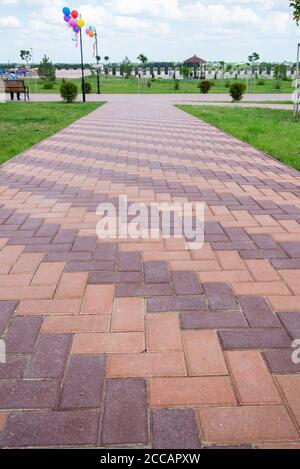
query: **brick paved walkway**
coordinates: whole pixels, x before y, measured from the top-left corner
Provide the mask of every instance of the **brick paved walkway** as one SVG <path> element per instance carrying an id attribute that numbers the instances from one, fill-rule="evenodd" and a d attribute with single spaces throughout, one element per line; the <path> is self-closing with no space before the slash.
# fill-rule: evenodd
<path id="1" fill-rule="evenodd" d="M 201 446 L 236 445 L 263 447 L 300 447 L 300 366 L 292 363 L 292 340 L 300 337 L 300 175 L 295 171 L 285 167 L 250 147 L 223 134 L 155 97 L 150 101 L 139 98 L 128 100 L 122 96 L 2 166 L 0 173 L 0 332 L 7 345 L 8 363 L 0 366 L 0 447 L 55 446 L 122 446 L 165 448 L 197 448 Z M 100 201 L 115 201 L 119 193 L 127 194 L 130 201 L 206 201 L 206 235 L 204 249 L 190 252 L 182 240 L 99 242 L 95 236 L 96 208 Z"/>

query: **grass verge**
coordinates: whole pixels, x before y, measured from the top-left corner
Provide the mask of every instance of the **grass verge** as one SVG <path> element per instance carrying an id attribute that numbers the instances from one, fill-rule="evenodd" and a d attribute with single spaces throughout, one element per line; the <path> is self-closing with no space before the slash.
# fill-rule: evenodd
<path id="1" fill-rule="evenodd" d="M 76 103 L 72 104 L 54 103 L 15 103 L 0 104 L 0 135 L 1 139 L 0 154 L 0 164 L 58 131 L 102 105 L 104 103 Z"/>
<path id="2" fill-rule="evenodd" d="M 253 108 L 232 108 L 212 106 L 191 106 L 185 105 L 178 107 L 194 116 L 207 122 L 213 125 L 219 129 L 247 143 L 264 152 L 269 154 L 278 160 L 300 171 L 300 120 L 294 121 L 292 111 L 275 109 Z"/>

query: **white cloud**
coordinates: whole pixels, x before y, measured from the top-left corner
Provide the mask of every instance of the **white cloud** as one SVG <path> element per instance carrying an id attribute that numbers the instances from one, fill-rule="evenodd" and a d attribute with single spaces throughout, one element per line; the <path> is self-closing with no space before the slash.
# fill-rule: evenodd
<path id="1" fill-rule="evenodd" d="M 17 17 L 13 16 L 7 16 L 5 17 L 0 17 L 0 28 L 18 28 L 21 26 L 21 22 L 20 21 Z"/>

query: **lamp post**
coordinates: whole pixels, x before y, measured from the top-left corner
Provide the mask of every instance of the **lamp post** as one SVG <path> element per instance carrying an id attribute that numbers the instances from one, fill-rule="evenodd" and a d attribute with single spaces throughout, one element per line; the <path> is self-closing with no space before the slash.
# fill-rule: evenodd
<path id="1" fill-rule="evenodd" d="M 98 35 L 96 30 L 95 32 L 95 36 L 96 48 L 96 52 L 97 70 L 97 94 L 101 94 L 100 81 L 100 64 L 99 66 L 100 59 L 98 45 Z"/>
<path id="2" fill-rule="evenodd" d="M 295 87 L 295 93 L 294 112 L 294 118 L 297 119 L 298 117 L 299 111 L 299 107 L 300 87 L 300 73 L 299 69 L 300 63 L 300 42 L 297 47 L 297 59 L 296 68 Z"/>
<path id="3" fill-rule="evenodd" d="M 85 83 L 84 68 L 83 49 L 82 36 L 82 32 L 81 27 L 79 32 L 80 38 L 80 46 L 81 58 L 81 62 L 82 82 L 82 100 L 85 104 L 86 100 Z"/>

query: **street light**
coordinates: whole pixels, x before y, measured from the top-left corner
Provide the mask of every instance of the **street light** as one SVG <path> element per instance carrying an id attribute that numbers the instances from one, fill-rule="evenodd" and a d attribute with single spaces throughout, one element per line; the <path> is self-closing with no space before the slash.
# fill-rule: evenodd
<path id="1" fill-rule="evenodd" d="M 97 30 L 95 32 L 96 53 L 97 69 L 97 94 L 101 94 L 100 83 L 100 68 L 99 63 L 101 59 L 100 55 L 99 57 L 98 41 L 98 37 Z"/>
<path id="2" fill-rule="evenodd" d="M 296 119 L 298 118 L 299 110 L 300 87 L 300 74 L 299 70 L 300 60 L 300 44 L 299 42 L 297 49 L 297 59 L 296 68 L 295 87 L 295 92 L 294 97 L 295 95 L 294 106 L 294 118 Z"/>

